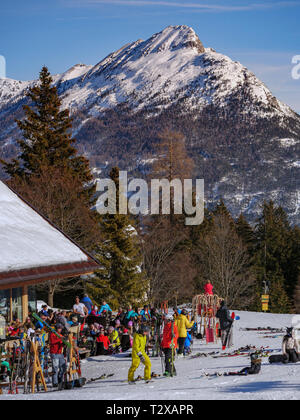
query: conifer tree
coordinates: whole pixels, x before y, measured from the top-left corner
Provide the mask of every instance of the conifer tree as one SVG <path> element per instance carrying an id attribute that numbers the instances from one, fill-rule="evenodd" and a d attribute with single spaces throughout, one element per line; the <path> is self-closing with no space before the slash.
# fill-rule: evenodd
<path id="1" fill-rule="evenodd" d="M 18 140 L 18 144 L 20 148 L 20 155 L 11 162 L 2 162 L 5 170 L 11 177 L 19 176 L 26 177 L 32 174 L 37 175 L 46 168 L 55 167 L 67 169 L 83 183 L 91 180 L 92 178 L 89 168 L 89 162 L 83 157 L 78 155 L 74 146 L 75 140 L 71 135 L 72 120 L 69 115 L 69 109 L 61 110 L 61 102 L 55 86 L 52 86 L 53 80 L 47 68 L 43 67 L 40 73 L 39 79 L 39 83 L 28 90 L 28 97 L 32 104 L 23 106 L 25 114 L 25 119 L 16 121 L 23 135 L 23 139 Z"/>
<path id="2" fill-rule="evenodd" d="M 290 241 L 291 229 L 285 211 L 280 207 L 276 207 L 272 201 L 264 203 L 262 214 L 257 223 L 255 231 L 256 241 L 256 250 L 255 255 L 257 276 L 259 284 L 262 286 L 264 281 L 268 283 L 270 288 L 270 297 L 272 301 L 271 310 L 290 311 L 290 303 L 286 293 L 287 287 L 287 268 L 291 260 L 292 254 L 291 242 Z M 281 292 L 282 298 L 279 297 Z"/>
<path id="3" fill-rule="evenodd" d="M 253 253 L 255 241 L 254 231 L 250 224 L 247 221 L 244 215 L 240 213 L 240 215 L 236 222 L 236 231 L 238 235 L 242 240 L 243 242 L 247 247 L 250 255 L 253 255 Z"/>
<path id="4" fill-rule="evenodd" d="M 139 236 L 136 229 L 134 221 L 127 215 L 118 214 L 107 214 L 100 217 L 100 226 L 104 241 L 97 245 L 95 252 L 96 257 L 102 265 L 102 269 L 98 271 L 89 283 L 88 290 L 92 297 L 98 302 L 105 298 L 114 306 L 130 304 L 141 302 L 144 296 L 145 286 L 144 274 L 142 270 L 142 260 Z M 118 191 L 119 168 L 113 168 L 110 174 L 111 179 L 114 180 L 117 188 L 117 210 L 119 206 Z"/>

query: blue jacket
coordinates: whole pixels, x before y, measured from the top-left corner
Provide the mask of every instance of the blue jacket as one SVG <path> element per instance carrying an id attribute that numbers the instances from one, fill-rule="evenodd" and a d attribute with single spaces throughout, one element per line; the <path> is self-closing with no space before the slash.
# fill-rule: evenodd
<path id="1" fill-rule="evenodd" d="M 141 317 L 142 315 L 143 320 L 147 320 L 151 319 L 151 315 L 149 310 L 145 311 L 143 308 L 140 313 Z"/>
<path id="2" fill-rule="evenodd" d="M 104 304 L 106 305 L 102 305 L 98 313 L 98 315 L 102 315 L 100 314 L 104 311 L 108 312 L 112 312 L 112 311 L 108 304 Z"/>
<path id="3" fill-rule="evenodd" d="M 83 303 L 85 305 L 89 312 L 91 312 L 93 305 L 93 304 L 90 298 L 89 297 L 85 297 L 81 299 L 81 303 Z"/>
<path id="4" fill-rule="evenodd" d="M 192 340 L 192 337 L 190 333 L 188 332 L 187 331 L 187 335 L 184 345 L 185 348 L 189 348 L 191 344 Z"/>
<path id="5" fill-rule="evenodd" d="M 130 320 L 131 318 L 138 317 L 138 315 L 134 310 L 130 310 L 132 311 L 127 312 L 125 318 L 126 320 Z"/>

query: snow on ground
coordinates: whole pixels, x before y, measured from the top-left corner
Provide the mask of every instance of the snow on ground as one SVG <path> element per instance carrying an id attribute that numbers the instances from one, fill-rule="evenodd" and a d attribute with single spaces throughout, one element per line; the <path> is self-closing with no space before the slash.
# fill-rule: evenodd
<path id="1" fill-rule="evenodd" d="M 139 381 L 136 385 L 127 385 L 126 380 L 131 359 L 124 354 L 116 356 L 104 356 L 93 357 L 82 363 L 83 373 L 87 378 L 98 377 L 105 373 L 114 373 L 113 377 L 88 384 L 83 388 L 70 391 L 42 393 L 38 395 L 2 395 L 0 399 L 36 399 L 55 400 L 59 399 L 78 400 L 176 400 L 204 400 L 254 399 L 275 400 L 288 399 L 296 400 L 300 399 L 300 364 L 278 365 L 270 365 L 267 358 L 263 359 L 262 370 L 259 375 L 244 377 L 225 377 L 211 378 L 201 377 L 203 372 L 215 373 L 213 372 L 237 371 L 249 365 L 249 357 L 241 356 L 229 358 L 215 358 L 209 357 L 193 359 L 189 356 L 176 361 L 177 377 L 171 378 L 160 377 L 148 384 Z M 235 322 L 234 337 L 234 349 L 245 345 L 268 346 L 277 353 L 280 353 L 282 337 L 279 333 L 276 338 L 264 338 L 268 333 L 240 331 L 244 327 L 263 327 L 284 328 L 291 325 L 293 315 L 282 315 L 242 312 L 236 312 L 242 319 Z M 216 351 L 220 350 L 220 343 L 216 345 L 206 345 L 200 340 L 195 340 L 192 353 Z M 161 373 L 161 358 L 152 358 L 153 372 Z M 142 366 L 136 371 L 136 375 L 142 374 Z"/>

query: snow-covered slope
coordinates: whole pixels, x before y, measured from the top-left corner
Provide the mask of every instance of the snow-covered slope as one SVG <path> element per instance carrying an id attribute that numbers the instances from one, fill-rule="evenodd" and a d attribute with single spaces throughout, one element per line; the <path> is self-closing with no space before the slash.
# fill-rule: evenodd
<path id="1" fill-rule="evenodd" d="M 111 54 L 94 66 L 77 65 L 60 75 L 54 76 L 54 80 L 62 96 L 64 106 L 79 109 L 88 109 L 90 115 L 96 115 L 106 109 L 124 103 L 130 106 L 134 111 L 144 108 L 155 108 L 159 111 L 176 103 L 183 101 L 188 111 L 194 108 L 200 109 L 212 103 L 221 107 L 227 107 L 228 98 L 246 86 L 253 102 L 261 105 L 260 111 L 253 106 L 253 112 L 260 112 L 264 117 L 276 114 L 294 116 L 293 112 L 284 104 L 276 100 L 267 87 L 240 63 L 233 61 L 228 57 L 203 46 L 193 29 L 187 26 L 170 26 L 145 41 L 139 40 L 123 47 Z M 4 108 L 13 99 L 17 98 L 26 92 L 29 82 L 20 82 L 9 80 L 0 80 L 0 87 L 1 97 L 0 108 Z"/>
<path id="2" fill-rule="evenodd" d="M 83 374 L 87 379 L 100 377 L 103 373 L 115 375 L 107 379 L 90 383 L 83 388 L 70 391 L 42 393 L 37 395 L 0 395 L 0 400 L 8 399 L 45 400 L 110 400 L 117 404 L 118 400 L 127 400 L 130 407 L 130 401 L 141 400 L 158 400 L 163 401 L 167 404 L 167 400 L 281 400 L 285 399 L 294 400 L 300 400 L 299 376 L 300 372 L 300 364 L 278 365 L 270 365 L 267 358 L 263 358 L 261 374 L 244 377 L 218 377 L 209 379 L 203 376 L 204 372 L 208 373 L 238 371 L 250 365 L 249 357 L 244 355 L 228 358 L 221 358 L 203 357 L 194 359 L 190 356 L 175 360 L 177 377 L 171 378 L 162 377 L 155 379 L 153 383 L 146 384 L 139 382 L 134 386 L 126 384 L 127 375 L 131 362 L 126 353 L 120 355 L 91 357 L 82 364 Z M 249 312 L 235 312 L 242 318 L 235 322 L 234 333 L 234 349 L 249 345 L 258 347 L 265 346 L 275 354 L 281 352 L 282 333 L 248 332 L 244 328 L 262 327 L 283 328 L 292 325 L 293 315 L 280 315 Z M 205 352 L 221 351 L 221 344 L 207 345 L 201 340 L 195 340 L 193 347 L 193 354 Z M 161 359 L 156 357 L 151 359 L 153 372 L 161 373 Z M 136 372 L 136 376 L 144 374 L 142 364 Z"/>

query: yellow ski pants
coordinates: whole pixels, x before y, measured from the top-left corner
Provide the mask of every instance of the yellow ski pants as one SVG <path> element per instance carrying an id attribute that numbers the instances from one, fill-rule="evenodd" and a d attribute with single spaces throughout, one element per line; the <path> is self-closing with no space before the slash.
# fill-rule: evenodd
<path id="1" fill-rule="evenodd" d="M 132 359 L 132 364 L 129 370 L 128 375 L 128 381 L 130 382 L 134 381 L 134 374 L 136 370 L 139 366 L 141 362 L 140 357 L 138 356 L 133 356 Z M 145 367 L 144 372 L 144 380 L 150 380 L 151 378 L 151 363 L 150 358 L 146 355 L 143 356 L 145 361 L 143 363 Z"/>

